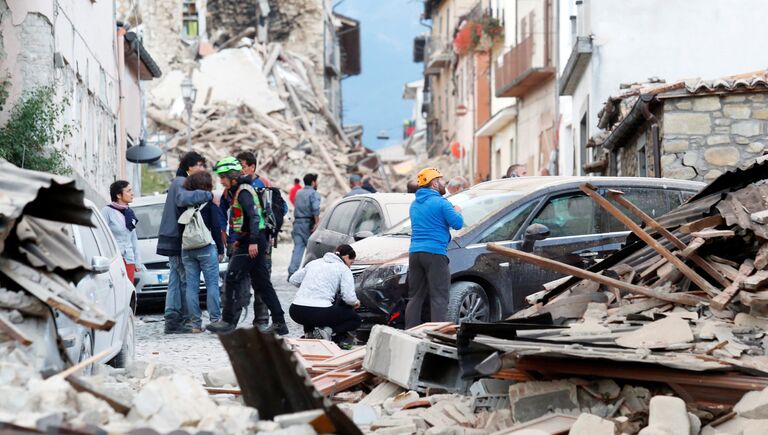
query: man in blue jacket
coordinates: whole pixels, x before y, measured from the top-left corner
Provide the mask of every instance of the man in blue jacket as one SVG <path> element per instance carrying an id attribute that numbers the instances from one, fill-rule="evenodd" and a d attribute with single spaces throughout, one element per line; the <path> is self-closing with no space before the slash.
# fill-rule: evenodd
<path id="1" fill-rule="evenodd" d="M 440 171 L 434 168 L 426 168 L 418 173 L 417 178 L 419 188 L 416 193 L 416 198 L 410 207 L 410 213 L 412 232 L 409 253 L 409 269 L 408 273 L 409 291 L 409 299 L 405 313 L 406 329 L 422 324 L 422 308 L 426 298 L 429 297 L 430 303 L 431 321 L 436 322 L 445 321 L 450 285 L 449 260 L 447 256 L 447 246 L 451 239 L 450 229 L 460 230 L 464 224 L 460 207 L 452 205 L 445 197 L 445 184 Z"/>

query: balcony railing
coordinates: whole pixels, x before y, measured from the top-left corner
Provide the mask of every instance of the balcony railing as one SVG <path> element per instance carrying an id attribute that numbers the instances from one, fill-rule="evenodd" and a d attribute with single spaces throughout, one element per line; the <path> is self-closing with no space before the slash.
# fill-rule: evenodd
<path id="1" fill-rule="evenodd" d="M 426 45 L 425 56 L 426 65 L 425 72 L 427 75 L 440 73 L 441 69 L 446 68 L 450 65 L 453 51 L 452 41 L 448 38 L 437 36 L 431 36 Z"/>
<path id="2" fill-rule="evenodd" d="M 542 56 L 543 61 L 535 62 L 534 41 L 535 34 L 531 34 L 502 55 L 502 64 L 497 63 L 495 67 L 495 92 L 497 97 L 522 97 L 543 82 L 554 76 L 555 68 L 547 64 L 546 55 Z M 548 38 L 540 38 L 546 45 Z M 543 50 L 544 46 L 537 49 Z"/>

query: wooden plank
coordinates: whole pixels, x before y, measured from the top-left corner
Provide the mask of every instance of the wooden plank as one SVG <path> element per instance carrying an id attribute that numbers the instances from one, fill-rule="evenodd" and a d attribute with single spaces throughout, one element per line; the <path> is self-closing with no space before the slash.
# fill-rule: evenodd
<path id="1" fill-rule="evenodd" d="M 738 275 L 731 285 L 726 288 L 721 294 L 712 299 L 710 306 L 718 310 L 724 310 L 726 306 L 727 306 L 740 290 L 740 285 L 755 269 L 753 261 L 747 258 L 738 270 Z"/>
<path id="2" fill-rule="evenodd" d="M 638 217 L 647 225 L 655 230 L 674 245 L 678 249 L 683 250 L 683 256 L 687 257 L 724 287 L 730 285 L 716 269 L 697 254 L 695 252 L 698 247 L 703 245 L 704 241 L 696 244 L 692 242 L 688 247 L 676 236 L 639 208 L 623 197 L 623 192 L 612 190 L 608 192 L 612 198 L 632 213 Z"/>
<path id="3" fill-rule="evenodd" d="M 685 234 L 689 234 L 693 232 L 700 231 L 706 228 L 713 228 L 724 223 L 724 219 L 719 215 L 713 215 L 683 225 L 678 229 Z"/>
<path id="4" fill-rule="evenodd" d="M 279 57 L 282 51 L 282 45 L 279 43 L 275 43 L 265 62 L 263 70 L 264 76 L 268 78 L 271 73 L 271 71 Z"/>
<path id="5" fill-rule="evenodd" d="M 22 331 L 12 323 L 4 316 L 0 314 L 0 332 L 1 332 L 7 335 L 17 342 L 25 346 L 33 345 L 33 340 L 26 336 L 23 331 Z"/>
<path id="6" fill-rule="evenodd" d="M 322 144 L 321 140 L 313 137 L 309 139 L 319 149 L 322 157 L 329 169 L 332 173 L 336 181 L 340 188 L 344 191 L 349 188 L 347 180 L 341 175 L 338 168 L 332 159 L 326 147 Z"/>
<path id="7" fill-rule="evenodd" d="M 738 278 L 738 270 L 730 265 L 714 262 L 713 261 L 713 266 L 725 276 L 728 280 L 733 281 Z"/>
<path id="8" fill-rule="evenodd" d="M 747 290 L 756 290 L 768 284 L 768 271 L 762 270 L 749 277 L 741 281 L 739 288 Z"/>
<path id="9" fill-rule="evenodd" d="M 214 387 L 210 387 L 202 386 L 207 391 L 209 395 L 227 394 L 234 395 L 241 395 L 242 391 L 238 388 L 226 388 Z"/>
<path id="10" fill-rule="evenodd" d="M 57 378 L 66 380 L 68 376 L 72 375 L 75 373 L 91 364 L 98 362 L 113 353 L 115 353 L 120 350 L 120 346 L 115 345 L 84 360 L 52 376 L 52 378 Z"/>
<path id="11" fill-rule="evenodd" d="M 696 252 L 699 248 L 705 244 L 706 240 L 702 238 L 697 237 L 692 240 L 681 252 L 682 257 L 689 257 Z"/>
<path id="12" fill-rule="evenodd" d="M 503 247 L 497 244 L 489 243 L 486 249 L 514 258 L 567 275 L 571 275 L 621 289 L 631 293 L 654 298 L 674 303 L 694 306 L 706 300 L 699 297 L 688 294 L 663 293 L 656 290 L 628 283 L 592 272 L 542 257 L 516 250 Z"/>
<path id="13" fill-rule="evenodd" d="M 738 268 L 740 265 L 737 263 L 733 261 L 714 255 L 709 255 L 708 259 L 715 262 L 723 264 L 728 265 L 734 268 Z"/>
<path id="14" fill-rule="evenodd" d="M 691 236 L 698 238 L 708 239 L 715 238 L 726 238 L 735 236 L 735 232 L 732 230 L 721 230 L 707 229 L 700 231 L 692 232 Z"/>
<path id="15" fill-rule="evenodd" d="M 218 49 L 221 50 L 232 47 L 233 46 L 240 42 L 243 38 L 248 37 L 256 32 L 256 27 L 248 27 L 229 39 L 222 43 Z"/>
<path id="16" fill-rule="evenodd" d="M 320 362 L 314 364 L 313 368 L 317 370 L 325 369 L 332 370 L 356 361 L 358 360 L 362 361 L 366 352 L 366 346 L 362 346 L 338 355 Z"/>
<path id="17" fill-rule="evenodd" d="M 643 270 L 640 274 L 640 278 L 645 278 L 655 273 L 660 268 L 667 264 L 667 260 L 663 258 L 662 258 L 653 264 L 649 267 Z"/>
<path id="18" fill-rule="evenodd" d="M 585 183 L 580 186 L 580 190 L 586 194 L 610 214 L 622 223 L 649 246 L 675 266 L 689 279 L 708 294 L 712 297 L 720 292 L 710 284 L 710 283 L 684 263 L 681 259 L 676 256 L 634 222 L 606 199 L 596 192 L 597 187 L 588 183 Z"/>
<path id="19" fill-rule="evenodd" d="M 660 307 L 669 303 L 668 302 L 656 299 L 646 299 L 648 300 L 635 301 L 626 305 L 608 309 L 607 312 L 608 316 L 626 316 L 632 314 L 636 314 L 650 309 Z"/>

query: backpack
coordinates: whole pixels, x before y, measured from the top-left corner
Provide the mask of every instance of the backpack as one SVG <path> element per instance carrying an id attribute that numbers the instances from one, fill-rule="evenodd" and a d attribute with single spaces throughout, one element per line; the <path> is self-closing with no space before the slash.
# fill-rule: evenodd
<path id="1" fill-rule="evenodd" d="M 274 238 L 276 243 L 277 236 L 281 230 L 284 222 L 284 216 L 287 209 L 287 205 L 282 197 L 279 188 L 261 188 L 256 190 L 263 209 L 264 218 L 266 222 L 266 230 L 268 234 Z"/>
<path id="2" fill-rule="evenodd" d="M 182 233 L 182 249 L 187 250 L 198 249 L 213 244 L 213 239 L 210 231 L 205 224 L 200 210 L 208 204 L 206 203 L 201 206 L 196 207 L 192 206 L 182 213 L 178 220 L 178 223 L 184 225 L 184 229 Z"/>

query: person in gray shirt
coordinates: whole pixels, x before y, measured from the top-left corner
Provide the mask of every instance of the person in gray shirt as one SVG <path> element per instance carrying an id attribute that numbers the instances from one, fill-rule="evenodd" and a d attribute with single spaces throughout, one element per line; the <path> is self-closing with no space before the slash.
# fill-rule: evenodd
<path id="1" fill-rule="evenodd" d="M 136 231 L 136 226 L 138 219 L 133 211 L 129 206 L 134 198 L 134 194 L 128 181 L 122 180 L 118 180 L 111 184 L 110 189 L 110 195 L 112 203 L 103 208 L 101 212 L 116 240 L 125 264 L 127 274 L 129 281 L 134 282 L 135 272 L 143 267 L 139 258 L 138 239 Z"/>
<path id="2" fill-rule="evenodd" d="M 355 175 L 351 175 L 349 179 L 351 190 L 344 195 L 345 199 L 347 197 L 364 194 L 369 194 L 370 192 L 362 187 L 362 177 L 359 175 L 353 174 Z"/>
<path id="3" fill-rule="evenodd" d="M 289 277 L 298 270 L 301 264 L 308 240 L 311 234 L 316 230 L 319 223 L 320 207 L 321 199 L 317 190 L 317 174 L 310 173 L 305 175 L 303 179 L 305 186 L 297 192 L 294 204 L 294 220 L 292 232 L 292 237 L 294 244 L 291 260 L 288 270 Z"/>

